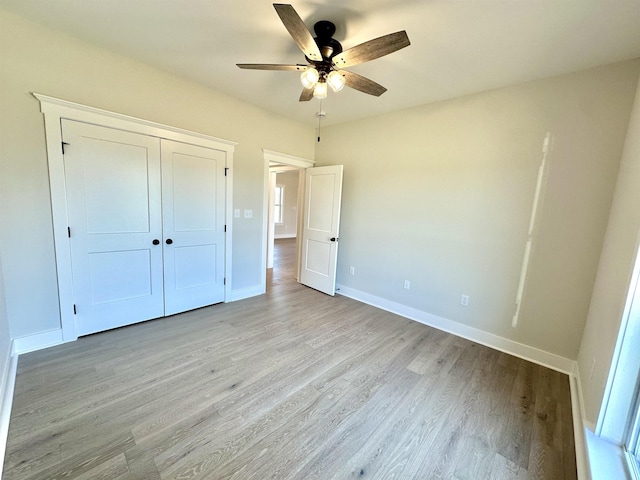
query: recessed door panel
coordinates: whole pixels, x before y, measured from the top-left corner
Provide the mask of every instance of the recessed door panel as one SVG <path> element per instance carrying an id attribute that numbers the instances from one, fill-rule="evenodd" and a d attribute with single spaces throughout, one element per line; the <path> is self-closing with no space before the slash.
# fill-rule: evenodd
<path id="1" fill-rule="evenodd" d="M 170 158 L 173 180 L 171 184 L 173 201 L 173 219 L 174 231 L 179 232 L 215 230 L 217 223 L 217 189 L 218 161 L 210 158 L 173 152 L 171 159 Z M 224 158 L 220 160 L 224 162 Z"/>
<path id="2" fill-rule="evenodd" d="M 91 304 L 94 305 L 138 298 L 152 295 L 152 285 L 149 273 L 152 267 L 149 250 L 130 250 L 126 251 L 96 252 L 89 254 L 89 268 L 90 276 L 89 280 L 91 291 Z"/>
<path id="3" fill-rule="evenodd" d="M 199 286 L 217 284 L 217 245 L 191 245 L 193 246 L 178 247 L 174 249 L 175 265 L 175 286 L 176 290 L 181 290 Z"/>
<path id="4" fill-rule="evenodd" d="M 330 265 L 330 257 L 331 249 L 329 243 L 312 240 L 308 240 L 306 244 L 305 268 L 308 272 L 323 276 L 327 278 L 331 270 Z"/>
<path id="5" fill-rule="evenodd" d="M 308 186 L 309 192 L 309 200 L 312 205 L 317 205 L 334 198 L 336 173 L 329 174 L 311 175 L 309 179 L 310 182 Z M 308 210 L 309 218 L 307 223 L 309 229 L 318 231 L 331 232 L 333 224 L 333 208 L 313 208 Z"/>
<path id="6" fill-rule="evenodd" d="M 88 234 L 113 233 L 149 233 L 149 190 L 148 186 L 149 168 L 148 150 L 143 146 L 111 142 L 85 137 L 86 147 L 92 150 L 94 154 L 86 156 L 83 160 L 87 229 Z"/>

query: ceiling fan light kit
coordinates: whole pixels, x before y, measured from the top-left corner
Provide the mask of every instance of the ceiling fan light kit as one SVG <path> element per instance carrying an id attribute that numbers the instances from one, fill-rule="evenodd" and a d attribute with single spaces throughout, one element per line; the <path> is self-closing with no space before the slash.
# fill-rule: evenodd
<path id="1" fill-rule="evenodd" d="M 301 82 L 304 88 L 308 89 L 314 87 L 318 81 L 320 77 L 319 73 L 313 66 L 309 66 L 302 72 L 300 76 Z"/>
<path id="2" fill-rule="evenodd" d="M 342 90 L 345 85 L 356 90 L 378 97 L 385 92 L 386 88 L 363 76 L 342 69 L 385 56 L 411 44 L 405 31 L 400 31 L 368 41 L 344 51 L 341 44 L 333 38 L 336 28 L 332 22 L 325 20 L 317 21 L 314 26 L 315 38 L 309 31 L 305 24 L 292 6 L 288 4 L 273 4 L 278 15 L 291 36 L 303 53 L 308 65 L 264 64 L 236 64 L 243 69 L 301 71 L 300 79 L 304 88 L 299 100 L 308 101 L 314 97 L 322 99 L 327 97 L 327 84 L 335 92 Z"/>
<path id="3" fill-rule="evenodd" d="M 334 70 L 327 75 L 326 81 L 334 92 L 338 92 L 342 90 L 346 83 L 346 78 L 338 71 Z"/>
<path id="4" fill-rule="evenodd" d="M 321 99 L 323 99 L 327 97 L 327 83 L 324 81 L 320 82 L 318 82 L 315 86 L 313 94 L 314 97 Z"/>

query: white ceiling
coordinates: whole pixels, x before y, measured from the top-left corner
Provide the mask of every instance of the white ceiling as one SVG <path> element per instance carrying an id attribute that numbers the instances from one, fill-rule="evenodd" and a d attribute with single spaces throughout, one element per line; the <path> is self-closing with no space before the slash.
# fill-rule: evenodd
<path id="1" fill-rule="evenodd" d="M 440 1 L 418 0 L 292 0 L 294 7 L 311 30 L 316 21 L 326 18 L 337 25 L 336 37 L 346 49 L 373 38 L 400 30 L 407 30 L 412 45 L 390 55 L 349 69 L 388 87 L 388 91 L 380 97 L 373 97 L 347 88 L 338 93 L 331 92 L 321 107 L 327 114 L 322 124 L 333 124 L 536 79 L 640 57 L 640 0 L 460 0 Z M 0 0 L 0 6 L 44 25 L 189 79 L 283 116 L 311 125 L 317 124 L 318 99 L 305 103 L 297 102 L 301 88 L 297 72 L 239 70 L 235 63 L 305 63 L 304 57 L 286 31 L 270 2 L 259 0 Z"/>

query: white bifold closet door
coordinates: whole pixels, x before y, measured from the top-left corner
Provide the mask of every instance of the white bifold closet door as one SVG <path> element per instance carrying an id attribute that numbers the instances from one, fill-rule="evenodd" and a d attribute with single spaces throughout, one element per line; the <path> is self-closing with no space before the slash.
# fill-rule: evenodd
<path id="1" fill-rule="evenodd" d="M 164 278 L 165 316 L 207 305 L 224 301 L 225 203 L 225 178 L 226 152 L 164 140 L 161 151 L 162 163 L 162 202 L 164 250 Z"/>
<path id="2" fill-rule="evenodd" d="M 64 161 L 77 335 L 84 335 L 224 301 L 224 272 L 225 152 L 80 122 L 62 120 L 62 131 L 65 144 Z"/>

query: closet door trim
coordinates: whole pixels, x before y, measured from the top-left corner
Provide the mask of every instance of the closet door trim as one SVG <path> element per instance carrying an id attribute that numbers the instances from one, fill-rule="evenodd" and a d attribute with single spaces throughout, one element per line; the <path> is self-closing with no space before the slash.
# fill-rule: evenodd
<path id="1" fill-rule="evenodd" d="M 40 107 L 45 119 L 46 144 L 48 161 L 57 272 L 58 278 L 59 302 L 62 337 L 63 342 L 74 341 L 77 337 L 75 322 L 73 285 L 68 227 L 66 192 L 61 124 L 61 119 L 68 119 L 132 132 L 205 147 L 226 152 L 226 200 L 225 213 L 227 229 L 225 241 L 225 301 L 231 300 L 232 280 L 232 241 L 233 155 L 236 142 L 226 140 L 198 133 L 72 102 L 36 93 L 32 93 L 40 103 Z"/>

